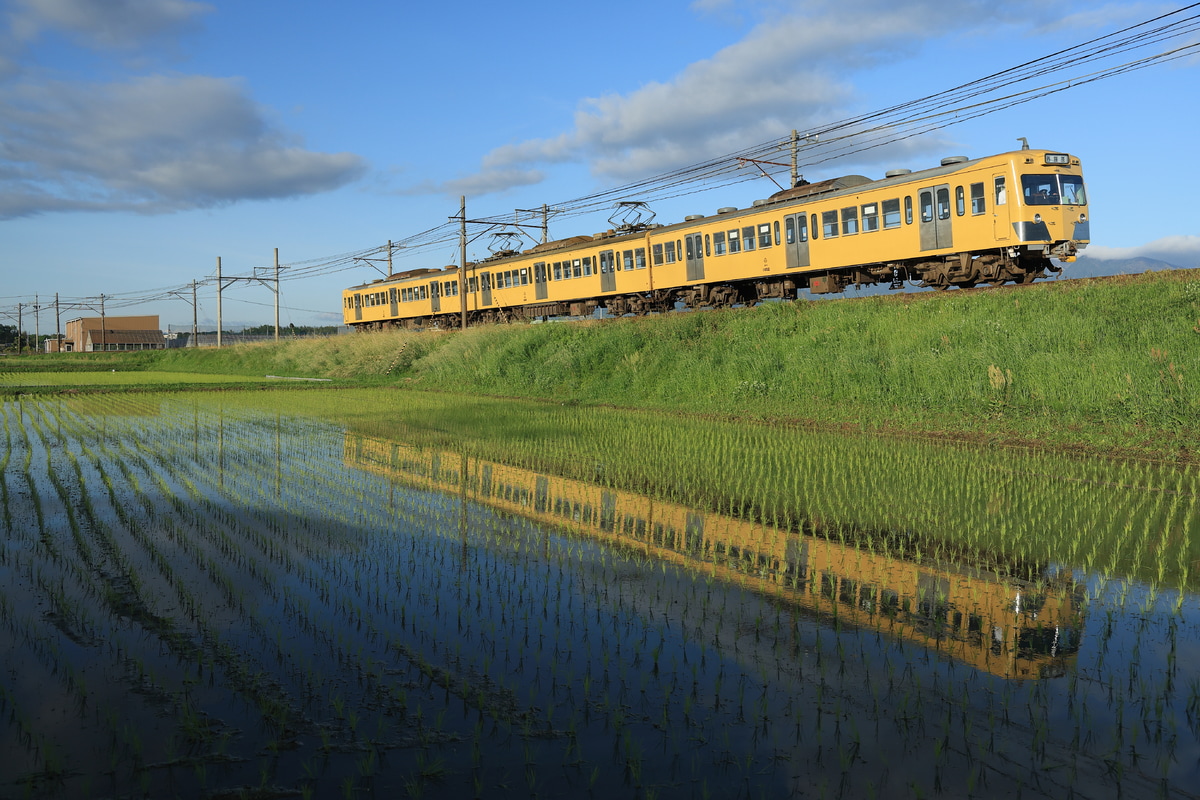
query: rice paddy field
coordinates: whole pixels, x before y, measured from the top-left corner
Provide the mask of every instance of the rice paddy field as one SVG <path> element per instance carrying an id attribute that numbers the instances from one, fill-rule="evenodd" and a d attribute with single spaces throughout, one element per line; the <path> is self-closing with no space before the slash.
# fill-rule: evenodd
<path id="1" fill-rule="evenodd" d="M 129 387 L 161 387 L 165 385 L 226 384 L 240 384 L 276 381 L 271 376 L 249 377 L 241 375 L 182 372 L 112 370 L 82 371 L 77 369 L 68 371 L 30 371 L 22 369 L 18 371 L 0 371 L 0 388 L 12 387 L 27 390 L 34 387 Z"/>
<path id="2" fill-rule="evenodd" d="M 59 395 L 5 399 L 0 457 L 0 797 L 966 797 L 1199 797 L 1200 778 L 1200 471 L 1195 464 L 1110 459 L 728 423 L 710 419 L 378 389 L 326 391 Z"/>

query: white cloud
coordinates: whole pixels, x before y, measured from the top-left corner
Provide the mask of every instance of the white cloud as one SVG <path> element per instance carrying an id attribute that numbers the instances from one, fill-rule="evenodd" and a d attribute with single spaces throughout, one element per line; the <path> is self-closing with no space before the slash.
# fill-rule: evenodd
<path id="1" fill-rule="evenodd" d="M 11 217 L 68 209 L 162 211 L 218 205 L 238 200 L 287 197 L 333 189 L 359 177 L 366 167 L 360 158 L 350 153 L 328 154 L 308 151 L 273 127 L 237 81 L 195 76 L 168 77 L 156 76 L 115 84 L 81 84 L 27 81 L 0 89 L 0 216 Z"/>
<path id="2" fill-rule="evenodd" d="M 1163 261 L 1182 267 L 1200 267 L 1200 236 L 1192 235 L 1177 235 L 1166 237 L 1137 246 L 1121 248 L 1091 245 L 1082 253 L 1090 259 L 1101 260 L 1120 260 L 1140 258 L 1149 258 Z"/>
<path id="3" fill-rule="evenodd" d="M 210 5 L 189 0 L 16 0 L 10 21 L 14 34 L 21 40 L 33 39 L 48 29 L 60 31 L 80 42 L 92 46 L 126 48 L 138 45 L 148 38 L 178 33 L 194 24 L 200 16 L 213 10 Z"/>
<path id="4" fill-rule="evenodd" d="M 690 64 L 669 80 L 652 81 L 629 93 L 587 98 L 580 103 L 570 130 L 557 136 L 514 143 L 496 148 L 482 159 L 483 171 L 499 176 L 511 170 L 525 176 L 534 165 L 568 162 L 585 163 L 605 182 L 630 182 L 789 135 L 792 128 L 818 126 L 851 115 L 860 99 L 852 80 L 858 71 L 884 64 L 919 48 L 924 40 L 956 31 L 994 29 L 998 19 L 1022 21 L 1035 4 L 1028 2 L 992 3 L 985 0 L 929 0 L 899 4 L 882 0 L 793 0 L 693 0 L 692 10 L 699 13 L 739 11 L 753 14 L 761 20 L 745 37 L 706 59 Z M 909 142 L 892 152 L 913 151 L 917 143 Z"/>

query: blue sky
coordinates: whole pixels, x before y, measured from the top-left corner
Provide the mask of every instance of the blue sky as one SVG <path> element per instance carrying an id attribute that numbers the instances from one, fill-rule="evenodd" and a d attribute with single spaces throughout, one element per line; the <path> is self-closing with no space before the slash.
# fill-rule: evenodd
<path id="1" fill-rule="evenodd" d="M 378 276 L 369 266 L 347 268 L 335 259 L 446 224 L 465 193 L 471 218 L 493 217 L 589 195 L 853 116 L 933 94 L 1173 11 L 1184 4 L 963 0 L 704 0 L 660 2 L 473 4 L 154 0 L 0 0 L 0 323 L 39 297 L 42 333 L 54 331 L 53 294 L 94 305 L 104 293 L 109 313 L 158 313 L 164 326 L 190 326 L 192 306 L 181 299 L 133 300 L 212 278 L 218 255 L 227 278 L 270 266 L 276 246 L 285 267 L 281 291 L 283 325 L 340 322 L 340 289 Z M 1094 257 L 1150 256 L 1188 267 L 1200 266 L 1200 229 L 1191 196 L 1200 179 L 1196 144 L 1200 33 L 1195 32 L 1026 82 L 1012 91 L 1073 79 L 1079 86 L 802 171 L 809 180 L 931 166 L 947 155 L 981 156 L 1017 148 L 1023 135 L 1032 146 L 1069 151 L 1083 160 L 1091 201 Z M 776 190 L 764 177 L 653 202 L 658 222 L 749 203 Z M 271 322 L 273 294 L 262 286 L 237 282 L 223 293 L 225 326 Z M 456 242 L 396 255 L 395 270 L 456 263 Z M 1082 80 L 1101 69 L 1190 45 L 1173 61 L 1089 83 Z M 606 211 L 551 220 L 552 239 L 609 228 Z M 216 318 L 216 288 L 210 279 L 198 292 L 201 326 Z M 467 251 L 471 258 L 488 254 L 485 235 Z M 78 307 L 61 311 L 63 320 L 94 312 Z"/>

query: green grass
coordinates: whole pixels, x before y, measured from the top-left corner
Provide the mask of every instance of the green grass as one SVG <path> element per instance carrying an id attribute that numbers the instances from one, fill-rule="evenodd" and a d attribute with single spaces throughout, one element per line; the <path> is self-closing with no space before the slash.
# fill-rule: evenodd
<path id="1" fill-rule="evenodd" d="M 1121 452 L 1191 461 L 1200 450 L 1200 398 L 1193 369 L 1200 361 L 1200 276 L 1193 270 L 992 290 L 769 304 L 756 308 L 586 322 L 487 326 L 460 332 L 390 332 L 208 349 L 129 354 L 127 368 L 227 375 L 325 377 L 366 385 L 400 385 L 412 388 L 794 422 L 832 428 L 899 432 Z M 56 357 L 64 368 L 78 365 L 84 356 L 71 356 Z"/>

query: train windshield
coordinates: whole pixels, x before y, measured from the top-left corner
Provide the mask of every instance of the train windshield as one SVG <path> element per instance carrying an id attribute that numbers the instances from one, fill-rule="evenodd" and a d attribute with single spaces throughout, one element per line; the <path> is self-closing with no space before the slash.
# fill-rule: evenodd
<path id="1" fill-rule="evenodd" d="M 1086 205 L 1086 198 L 1082 178 L 1070 175 L 1048 174 L 1027 174 L 1021 176 L 1025 205 Z"/>

